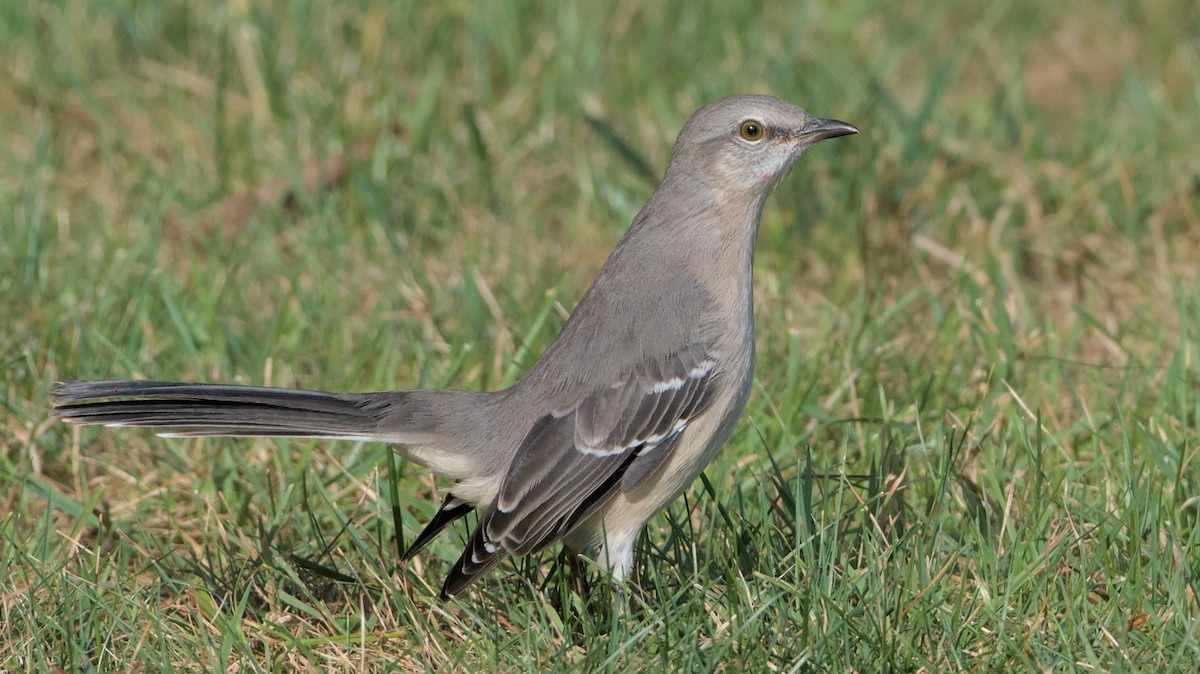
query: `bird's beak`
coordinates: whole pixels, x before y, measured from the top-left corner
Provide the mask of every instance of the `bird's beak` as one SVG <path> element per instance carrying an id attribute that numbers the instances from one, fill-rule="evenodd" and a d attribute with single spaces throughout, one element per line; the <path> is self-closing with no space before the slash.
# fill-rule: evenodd
<path id="1" fill-rule="evenodd" d="M 800 137 L 810 144 L 826 139 L 855 134 L 860 132 L 858 128 L 848 123 L 833 119 L 815 119 L 813 125 L 801 132 Z"/>

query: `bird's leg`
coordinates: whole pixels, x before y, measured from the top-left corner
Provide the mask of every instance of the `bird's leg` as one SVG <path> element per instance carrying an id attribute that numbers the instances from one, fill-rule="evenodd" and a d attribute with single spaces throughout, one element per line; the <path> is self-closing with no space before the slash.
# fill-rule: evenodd
<path id="1" fill-rule="evenodd" d="M 629 581 L 633 560 L 633 548 L 637 533 L 635 530 L 632 535 L 627 535 L 619 537 L 609 537 L 599 557 L 598 561 L 601 566 L 607 568 L 611 575 L 611 590 L 612 606 L 619 616 L 627 615 L 629 608 Z"/>

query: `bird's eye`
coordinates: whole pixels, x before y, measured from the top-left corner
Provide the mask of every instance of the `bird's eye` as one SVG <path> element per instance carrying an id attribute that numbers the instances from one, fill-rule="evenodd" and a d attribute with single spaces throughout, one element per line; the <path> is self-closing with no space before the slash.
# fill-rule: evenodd
<path id="1" fill-rule="evenodd" d="M 739 128 L 739 134 L 745 141 L 756 142 L 761 140 L 765 137 L 765 132 L 763 124 L 756 120 L 751 119 L 742 122 Z"/>

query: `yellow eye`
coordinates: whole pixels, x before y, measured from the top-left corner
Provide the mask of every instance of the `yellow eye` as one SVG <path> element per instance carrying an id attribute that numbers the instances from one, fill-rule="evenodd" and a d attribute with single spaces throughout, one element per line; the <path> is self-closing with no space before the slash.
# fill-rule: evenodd
<path id="1" fill-rule="evenodd" d="M 756 120 L 751 119 L 742 122 L 739 128 L 739 135 L 745 140 L 752 142 L 756 142 L 765 138 L 765 130 L 763 124 Z"/>

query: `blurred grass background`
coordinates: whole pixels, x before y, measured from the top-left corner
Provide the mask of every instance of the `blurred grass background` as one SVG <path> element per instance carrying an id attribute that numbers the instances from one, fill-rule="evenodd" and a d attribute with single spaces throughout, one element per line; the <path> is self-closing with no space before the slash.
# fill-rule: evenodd
<path id="1" fill-rule="evenodd" d="M 0 6 L 0 445 L 0 670 L 713 671 L 1195 671 L 1200 664 L 1199 398 L 1200 6 L 1189 0 L 1031 2 L 603 3 L 63 1 Z M 47 418 L 47 390 L 55 379 L 148 377 L 358 390 L 424 386 L 495 388 L 512 382 L 545 347 L 663 170 L 675 134 L 694 108 L 740 91 L 769 93 L 860 126 L 864 134 L 813 149 L 767 205 L 756 264 L 760 361 L 755 394 L 732 442 L 685 498 L 653 521 L 639 546 L 638 583 L 628 615 L 599 612 L 561 584 L 553 556 L 508 565 L 462 599 L 441 605 L 435 592 L 465 533 L 456 528 L 407 567 L 397 567 L 397 536 L 409 541 L 437 506 L 432 478 L 376 445 L 319 442 L 162 440 L 144 432 L 70 429 Z"/>

